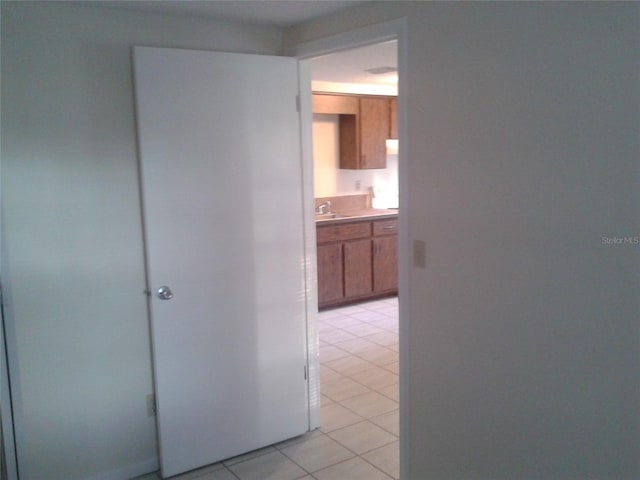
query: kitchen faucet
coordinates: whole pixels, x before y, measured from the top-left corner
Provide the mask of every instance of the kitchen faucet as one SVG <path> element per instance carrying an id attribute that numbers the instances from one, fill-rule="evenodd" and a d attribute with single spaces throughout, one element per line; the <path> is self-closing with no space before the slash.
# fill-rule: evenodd
<path id="1" fill-rule="evenodd" d="M 331 201 L 327 200 L 327 201 L 317 206 L 316 211 L 317 213 L 322 214 L 326 214 L 324 213 L 331 214 L 331 209 Z M 325 212 L 325 208 L 328 210 Z"/>

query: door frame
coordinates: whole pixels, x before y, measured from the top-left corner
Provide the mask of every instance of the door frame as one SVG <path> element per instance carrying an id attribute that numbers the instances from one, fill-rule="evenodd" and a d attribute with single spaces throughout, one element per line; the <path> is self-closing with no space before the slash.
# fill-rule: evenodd
<path id="1" fill-rule="evenodd" d="M 398 242 L 399 268 L 399 328 L 400 376 L 400 477 L 407 477 L 410 458 L 410 450 L 407 445 L 410 427 L 409 416 L 409 353 L 408 348 L 410 335 L 408 322 L 409 288 L 409 209 L 408 192 L 409 170 L 407 149 L 408 127 L 407 113 L 408 105 L 406 92 L 408 65 L 408 51 L 407 18 L 405 17 L 367 26 L 295 45 L 289 54 L 298 58 L 300 85 L 301 148 L 303 175 L 303 200 L 305 216 L 304 220 L 307 275 L 307 316 L 309 369 L 310 429 L 319 426 L 319 368 L 317 322 L 317 287 L 315 218 L 312 214 L 314 207 L 312 122 L 311 95 L 311 58 L 392 40 L 397 40 L 398 58 L 398 126 L 399 140 L 398 163 L 399 191 L 399 219 Z"/>
<path id="2" fill-rule="evenodd" d="M 10 355 L 8 350 L 10 348 L 6 340 L 5 330 L 6 326 L 4 318 L 4 306 L 2 300 L 2 287 L 0 284 L 0 385 L 0 444 L 2 460 L 0 467 L 0 477 L 6 474 L 8 480 L 18 480 L 18 470 L 16 446 L 14 431 L 14 424 L 12 403 L 13 399 L 11 389 L 8 364 Z"/>

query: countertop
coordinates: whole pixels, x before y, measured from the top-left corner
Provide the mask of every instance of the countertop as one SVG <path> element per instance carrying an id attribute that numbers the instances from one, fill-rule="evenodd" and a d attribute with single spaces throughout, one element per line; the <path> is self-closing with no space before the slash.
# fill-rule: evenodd
<path id="1" fill-rule="evenodd" d="M 368 208 L 368 209 L 334 212 L 335 217 L 328 216 L 324 216 L 316 214 L 316 225 L 323 225 L 345 223 L 363 220 L 394 219 L 398 217 L 398 209 L 380 209 Z"/>

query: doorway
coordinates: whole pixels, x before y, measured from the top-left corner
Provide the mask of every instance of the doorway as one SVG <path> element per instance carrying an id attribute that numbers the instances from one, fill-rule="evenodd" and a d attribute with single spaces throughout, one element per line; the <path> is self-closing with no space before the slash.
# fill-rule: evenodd
<path id="1" fill-rule="evenodd" d="M 384 167 L 372 169 L 341 169 L 341 134 L 343 129 L 341 114 L 322 110 L 313 112 L 314 204 L 316 211 L 319 299 L 320 310 L 317 323 L 319 347 L 321 407 L 319 432 L 326 437 L 325 443 L 337 442 L 358 456 L 327 467 L 325 471 L 343 477 L 357 465 L 364 469 L 374 467 L 395 480 L 400 476 L 399 427 L 399 307 L 397 293 L 397 267 L 391 272 L 396 278 L 384 284 L 390 289 L 396 288 L 396 295 L 375 295 L 375 271 L 364 268 L 364 275 L 373 278 L 355 298 L 349 296 L 346 266 L 349 261 L 369 261 L 367 250 L 375 257 L 377 245 L 350 232 L 350 240 L 342 244 L 333 237 L 324 244 L 322 230 L 366 226 L 376 232 L 375 226 L 370 220 L 379 218 L 378 222 L 397 222 L 399 201 L 398 148 L 397 132 L 394 139 L 386 142 Z M 398 40 L 390 40 L 311 59 L 311 90 L 347 98 L 398 98 Z M 343 278 L 342 292 L 328 292 L 323 281 L 335 286 L 339 281 L 324 274 L 322 262 L 341 263 Z M 374 211 L 382 216 L 361 219 L 356 214 L 361 208 L 364 215 Z M 349 254 L 362 246 L 365 252 L 360 258 L 348 258 Z M 339 458 L 341 452 L 338 446 L 334 446 Z M 333 257 L 324 250 L 337 252 Z M 332 212 L 337 220 L 330 220 Z M 322 218 L 329 213 L 329 220 Z"/>

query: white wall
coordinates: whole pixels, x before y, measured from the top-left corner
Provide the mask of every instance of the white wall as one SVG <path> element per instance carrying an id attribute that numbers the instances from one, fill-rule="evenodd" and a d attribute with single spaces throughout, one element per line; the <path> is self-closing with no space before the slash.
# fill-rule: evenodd
<path id="1" fill-rule="evenodd" d="M 280 50 L 282 36 L 279 30 L 131 12 L 124 13 L 71 2 L 2 2 L 2 120 L 3 282 L 16 412 L 18 450 L 21 480 L 109 478 L 128 478 L 153 469 L 157 462 L 154 419 L 147 417 L 145 396 L 152 391 L 150 352 L 145 288 L 130 51 L 132 44 L 273 54 Z"/>
<path id="2" fill-rule="evenodd" d="M 326 114 L 313 114 L 314 197 L 323 197 L 369 193 L 374 185 L 378 189 L 379 197 L 376 201 L 389 203 L 388 207 L 397 206 L 398 178 L 398 154 L 387 155 L 387 167 L 383 169 L 372 169 L 362 170 L 340 169 L 339 164 L 339 120 L 338 115 Z M 360 182 L 360 191 L 356 187 L 356 182 Z"/>
<path id="3" fill-rule="evenodd" d="M 637 237 L 640 223 L 640 136 L 639 5 L 635 3 L 378 2 L 289 30 L 287 46 L 406 15 L 408 24 L 408 74 L 405 95 L 408 122 L 407 143 L 402 145 L 408 160 L 407 204 L 400 207 L 409 224 L 409 236 L 400 248 L 408 249 L 413 238 L 427 241 L 427 269 L 409 269 L 409 289 L 402 293 L 405 314 L 401 319 L 402 342 L 410 347 L 400 371 L 410 398 L 404 400 L 402 444 L 406 454 L 402 479 L 566 480 L 570 479 L 627 480 L 640 478 L 640 245 L 604 245 L 602 236 Z"/>

